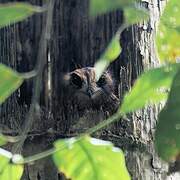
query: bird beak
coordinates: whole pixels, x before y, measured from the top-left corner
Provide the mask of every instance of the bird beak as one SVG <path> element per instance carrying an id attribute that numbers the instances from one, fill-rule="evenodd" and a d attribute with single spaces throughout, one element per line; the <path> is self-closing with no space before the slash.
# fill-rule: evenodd
<path id="1" fill-rule="evenodd" d="M 98 94 L 99 90 L 99 89 L 95 87 L 91 87 L 87 89 L 87 96 L 88 94 L 89 98 L 94 99 L 99 93 Z"/>
<path id="2" fill-rule="evenodd" d="M 88 89 L 87 92 L 87 96 L 88 94 L 89 98 L 93 98 L 92 97 L 94 93 L 95 92 L 91 89 Z"/>

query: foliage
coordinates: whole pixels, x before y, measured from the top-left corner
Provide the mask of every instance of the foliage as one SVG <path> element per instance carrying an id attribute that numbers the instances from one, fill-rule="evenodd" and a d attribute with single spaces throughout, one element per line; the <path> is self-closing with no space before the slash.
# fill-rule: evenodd
<path id="1" fill-rule="evenodd" d="M 0 28 L 1 28 L 7 25 L 17 22 L 21 21 L 34 14 L 34 13 L 41 12 L 42 12 L 42 9 L 40 7 L 29 5 L 31 4 L 25 3 L 19 3 L 15 2 L 17 3 L 0 4 L 0 18 L 1 16 L 0 23 Z"/>
<path id="2" fill-rule="evenodd" d="M 158 153 L 161 158 L 167 161 L 172 161 L 177 159 L 180 153 L 180 140 L 179 121 L 180 117 L 179 110 L 180 106 L 179 99 L 180 86 L 179 85 L 180 69 L 178 66 L 178 71 L 175 77 L 174 76 L 173 82 L 166 105 L 160 113 L 159 115 L 158 122 L 155 135 L 155 141 L 156 149 Z M 162 62 L 170 62 L 172 63 L 178 61 L 178 58 L 180 58 L 180 29 L 179 31 L 180 23 L 179 17 L 180 15 L 180 5 L 178 0 L 169 0 L 162 14 L 159 26 L 159 30 L 157 34 L 156 41 L 159 57 Z"/>
<path id="3" fill-rule="evenodd" d="M 159 27 L 156 38 L 156 42 L 158 51 L 159 57 L 162 62 L 176 62 L 177 58 L 180 57 L 180 17 L 179 19 L 180 13 L 180 5 L 179 0 L 169 0 L 164 10 L 160 20 Z"/>
<path id="4" fill-rule="evenodd" d="M 166 66 L 150 70 L 142 74 L 135 83 L 132 89 L 124 98 L 124 100 L 120 109 L 123 114 L 129 113 L 144 107 L 145 105 L 150 104 L 158 103 L 159 102 L 164 101 L 167 99 L 168 91 L 170 88 L 174 77 L 180 65 L 168 65 L 170 66 Z"/>
<path id="5" fill-rule="evenodd" d="M 149 19 L 149 11 L 148 13 L 147 9 L 141 7 L 136 5 L 137 6 L 132 6 L 124 8 L 124 20 L 126 24 L 131 25 L 138 23 L 145 20 L 145 21 Z"/>
<path id="6" fill-rule="evenodd" d="M 23 165 L 11 163 L 13 162 L 13 158 L 16 157 L 14 158 L 18 157 L 18 159 L 22 159 L 23 158 L 19 155 L 14 155 L 14 157 L 11 153 L 0 148 L 0 179 L 5 180 L 19 180 L 21 177 L 23 173 Z"/>
<path id="7" fill-rule="evenodd" d="M 7 141 L 5 137 L 1 134 L 0 135 L 0 146 L 5 145 Z"/>
<path id="8" fill-rule="evenodd" d="M 55 142 L 55 146 L 58 150 L 58 148 L 64 147 L 63 150 L 56 152 L 53 156 L 54 161 L 59 170 L 65 174 L 68 178 L 76 180 L 83 180 L 88 178 L 88 180 L 98 180 L 105 179 L 118 180 L 116 179 L 129 180 L 130 178 L 127 169 L 126 169 L 124 156 L 121 150 L 117 148 L 113 147 L 113 145 L 109 142 L 96 139 L 92 138 L 86 136 L 79 139 L 77 138 L 73 138 L 62 140 Z"/>
<path id="9" fill-rule="evenodd" d="M 8 97 L 22 84 L 23 80 L 23 79 L 20 75 L 20 74 L 14 71 L 10 68 L 5 66 L 6 65 L 0 64 L 0 78 L 1 76 L 0 81 L 0 104 L 4 102 L 6 99 Z"/>
<path id="10" fill-rule="evenodd" d="M 1 175 L 0 173 L 0 179 L 7 180 L 11 180 L 9 179 L 14 180 L 20 180 L 23 173 L 23 166 L 21 165 L 16 165 L 8 162 L 6 165 L 5 163 L 3 167 L 2 165 Z M 1 160 L 1 166 L 2 164 L 3 160 L 2 162 Z"/>
<path id="11" fill-rule="evenodd" d="M 90 14 L 92 17 L 96 16 L 105 12 L 108 12 L 114 9 L 123 8 L 124 14 L 124 23 L 119 29 L 115 35 L 112 39 L 105 51 L 100 58 L 95 64 L 96 75 L 96 79 L 98 80 L 107 67 L 111 64 L 109 63 L 113 62 L 120 55 L 121 51 L 121 47 L 119 41 L 121 33 L 127 26 L 140 22 L 149 18 L 149 14 L 147 10 L 135 4 L 134 0 L 114 0 L 114 3 L 108 0 L 102 0 L 98 1 L 94 0 L 91 0 L 90 7 Z"/>
<path id="12" fill-rule="evenodd" d="M 102 55 L 100 59 L 96 62 L 95 66 L 96 74 L 96 79 L 98 80 L 104 71 L 108 67 L 110 63 L 116 59 L 120 54 L 121 52 L 121 48 L 119 42 L 119 34 L 115 34 L 117 35 L 114 37 L 105 51 Z"/>
<path id="13" fill-rule="evenodd" d="M 23 164 L 40 159 L 49 155 L 52 155 L 55 163 L 59 170 L 65 173 L 66 176 L 75 179 L 105 179 L 116 179 L 129 180 L 130 178 L 127 170 L 125 164 L 124 156 L 121 150 L 113 147 L 111 143 L 91 138 L 88 136 L 81 136 L 79 137 L 56 141 L 53 149 L 33 156 L 25 158 L 7 151 L 1 148 L 0 151 L 0 179 L 8 179 L 17 180 L 21 178 L 23 171 Z M 164 102 L 168 98 L 166 105 L 160 114 L 155 136 L 155 143 L 157 151 L 162 158 L 167 161 L 175 160 L 180 153 L 179 108 L 180 104 L 179 100 L 180 84 L 180 64 L 168 64 L 161 67 L 147 71 L 140 76 L 130 91 L 125 97 L 122 104 L 117 113 L 105 121 L 92 128 L 89 134 L 96 131 L 117 120 L 123 115 L 137 110 L 151 103 L 158 103 L 163 100 Z M 149 15 L 148 11 L 138 5 L 137 1 L 133 0 L 90 0 L 90 14 L 92 18 L 119 9 L 123 10 L 124 14 L 124 23 L 119 29 L 102 55 L 95 65 L 97 80 L 112 61 L 118 58 L 121 52 L 121 48 L 119 41 L 122 31 L 127 27 L 131 25 L 148 19 Z M 161 18 L 159 29 L 156 39 L 157 46 L 160 59 L 165 62 L 175 62 L 180 55 L 180 20 L 178 19 L 180 14 L 180 6 L 177 0 L 169 0 Z M 42 8 L 25 3 L 9 3 L 0 5 L 0 28 L 5 26 L 22 20 L 32 15 L 37 12 L 42 12 Z M 4 102 L 23 82 L 27 77 L 19 73 L 4 65 L 0 64 L 0 103 Z M 0 139 L 0 145 L 3 145 L 9 140 L 1 134 Z"/>
<path id="14" fill-rule="evenodd" d="M 156 130 L 155 139 L 156 148 L 159 154 L 164 160 L 169 161 L 175 160 L 180 154 L 180 113 L 179 109 L 180 105 L 180 93 L 179 95 L 180 89 L 180 70 L 179 70 L 176 75 L 173 81 L 172 87 L 170 92 L 169 95 L 166 106 L 163 109 L 159 115 L 159 118 Z"/>
<path id="15" fill-rule="evenodd" d="M 101 15 L 112 11 L 115 10 L 122 8 L 123 8 L 134 5 L 134 0 L 111 0 L 113 1 L 105 0 L 90 0 L 90 14 L 92 17 L 96 17 L 97 15 Z"/>

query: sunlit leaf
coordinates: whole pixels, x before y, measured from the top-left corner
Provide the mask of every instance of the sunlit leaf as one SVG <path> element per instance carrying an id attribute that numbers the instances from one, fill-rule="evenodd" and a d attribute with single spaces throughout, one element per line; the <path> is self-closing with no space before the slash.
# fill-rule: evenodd
<path id="1" fill-rule="evenodd" d="M 86 179 L 91 180 L 118 180 L 116 179 L 123 180 L 129 180 L 130 178 L 127 169 L 126 169 L 124 156 L 121 150 L 117 148 L 113 147 L 113 145 L 109 142 L 96 139 L 88 137 L 85 137 L 80 140 L 73 138 L 70 139 L 60 140 L 55 143 L 55 147 L 62 150 L 60 150 L 52 156 L 55 163 L 59 170 L 64 173 L 66 177 L 70 178 L 74 180 L 82 180 Z"/>
<path id="2" fill-rule="evenodd" d="M 135 6 L 136 7 L 130 6 L 132 7 L 128 7 L 124 8 L 124 17 L 126 24 L 130 25 L 135 24 L 142 21 L 148 20 L 149 16 L 149 12 L 144 8 L 143 7 Z"/>
<path id="3" fill-rule="evenodd" d="M 0 104 L 4 102 L 6 99 L 8 97 L 22 84 L 23 80 L 23 78 L 18 73 L 14 71 L 10 68 L 2 64 L 0 64 Z"/>
<path id="4" fill-rule="evenodd" d="M 116 59 L 119 55 L 121 51 L 120 43 L 119 42 L 119 38 L 117 37 L 115 37 L 111 42 L 102 56 L 102 59 L 106 59 L 110 61 L 111 62 Z"/>
<path id="5" fill-rule="evenodd" d="M 18 165 L 7 163 L 9 164 L 5 166 L 0 174 L 0 179 L 5 180 L 20 180 L 22 176 L 23 172 L 23 167 L 22 165 Z"/>
<path id="6" fill-rule="evenodd" d="M 90 16 L 94 17 L 96 16 L 110 12 L 114 10 L 132 5 L 134 5 L 135 0 L 90 0 Z"/>
<path id="7" fill-rule="evenodd" d="M 7 157 L 0 155 L 0 175 L 1 173 L 6 166 L 8 165 L 9 161 L 9 159 Z"/>
<path id="8" fill-rule="evenodd" d="M 37 12 L 42 12 L 42 9 L 40 7 L 29 5 L 31 4 L 25 3 L 19 3 L 15 2 L 17 3 L 12 3 L 0 4 L 0 28 L 10 24 L 15 23 L 21 21 Z"/>
<path id="9" fill-rule="evenodd" d="M 179 157 L 180 153 L 180 92 L 180 72 L 179 70 L 173 81 L 171 90 L 169 94 L 168 100 L 166 105 L 159 115 L 159 117 L 155 135 L 155 142 L 156 148 L 160 157 L 165 160 L 168 161 L 175 160 L 178 155 Z"/>
<path id="10" fill-rule="evenodd" d="M 102 74 L 106 69 L 112 61 L 113 61 L 120 55 L 121 51 L 121 47 L 119 41 L 119 37 L 117 34 L 111 41 L 107 48 L 100 58 L 95 64 L 96 78 L 98 80 Z"/>
<path id="11" fill-rule="evenodd" d="M 166 100 L 168 93 L 166 92 L 170 87 L 173 79 L 179 67 L 179 63 L 174 65 L 170 65 L 163 67 L 153 69 L 148 71 L 144 73 L 138 78 L 133 87 L 131 91 L 126 95 L 124 99 L 120 110 L 122 113 L 126 113 L 134 111 L 144 107 L 146 105 L 150 103 L 157 103 L 163 100 Z"/>
<path id="12" fill-rule="evenodd" d="M 21 165 L 13 164 L 10 160 L 12 156 L 13 155 L 9 152 L 5 150 L 1 149 L 0 150 L 0 179 L 5 180 L 20 180 L 22 176 L 23 172 L 23 166 Z M 3 154 L 7 156 L 5 156 L 1 155 Z"/>
<path id="13" fill-rule="evenodd" d="M 179 0 L 169 0 L 165 8 L 161 18 L 156 38 L 156 43 L 159 57 L 161 61 L 177 62 L 176 61 L 179 56 L 180 57 L 180 13 L 180 5 Z"/>

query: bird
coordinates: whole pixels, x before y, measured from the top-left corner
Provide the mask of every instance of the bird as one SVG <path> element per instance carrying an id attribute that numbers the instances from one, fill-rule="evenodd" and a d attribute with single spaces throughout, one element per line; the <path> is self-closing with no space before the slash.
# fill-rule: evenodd
<path id="1" fill-rule="evenodd" d="M 112 77 L 109 71 L 105 71 L 97 81 L 96 78 L 96 71 L 94 67 L 83 67 L 85 68 L 81 68 L 75 69 L 75 70 L 64 75 L 64 83 L 66 88 L 65 93 L 67 93 L 68 100 L 69 100 L 81 111 L 90 109 L 95 110 L 101 110 L 105 111 L 110 115 L 116 112 L 118 108 L 120 103 L 119 99 L 114 93 L 114 82 Z"/>

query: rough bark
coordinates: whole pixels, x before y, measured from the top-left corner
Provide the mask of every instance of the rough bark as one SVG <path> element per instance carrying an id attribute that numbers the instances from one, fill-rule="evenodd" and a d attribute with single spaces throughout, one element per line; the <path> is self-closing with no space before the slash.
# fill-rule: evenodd
<path id="1" fill-rule="evenodd" d="M 104 117 L 98 112 L 89 112 L 83 115 L 87 118 L 81 118 L 81 121 L 77 121 L 81 115 L 74 110 L 70 105 L 66 106 L 62 96 L 62 90 L 60 84 L 62 72 L 68 72 L 75 69 L 75 65 L 88 66 L 92 66 L 103 51 L 121 24 L 123 19 L 122 13 L 118 11 L 99 17 L 94 20 L 88 18 L 88 0 L 57 0 L 54 11 L 53 26 L 51 40 L 47 54 L 47 65 L 44 74 L 41 102 L 42 108 L 40 117 L 37 117 L 32 129 L 29 133 L 28 138 L 25 143 L 23 150 L 23 155 L 30 155 L 49 148 L 54 139 L 72 136 L 77 132 L 80 123 L 84 127 L 92 126 Z M 133 180 L 151 180 L 166 179 L 167 165 L 159 160 L 155 152 L 153 145 L 153 136 L 156 124 L 158 111 L 159 113 L 160 108 L 155 106 L 151 106 L 137 112 L 129 115 L 128 119 L 120 121 L 101 131 L 97 136 L 107 140 L 111 140 L 115 145 L 120 147 L 125 151 L 127 164 L 130 173 Z M 116 94 L 122 99 L 126 91 L 130 89 L 136 79 L 144 69 L 157 66 L 157 60 L 155 54 L 153 39 L 156 28 L 156 23 L 159 17 L 164 1 L 156 0 L 148 0 L 141 4 L 151 11 L 151 18 L 149 22 L 141 24 L 129 28 L 122 34 L 121 43 L 123 50 L 121 56 L 112 64 L 110 68 L 116 80 Z M 40 37 L 46 16 L 37 14 L 21 23 L 0 30 L 0 61 L 16 69 L 21 72 L 32 70 L 36 62 Z M 15 135 L 20 133 L 22 125 L 25 119 L 25 114 L 28 110 L 32 93 L 32 80 L 24 83 L 22 87 L 7 100 L 0 108 L 0 122 L 2 131 L 7 134 Z M 51 180 L 64 179 L 58 173 L 51 160 L 48 158 L 25 167 L 24 180 L 38 180 L 51 179 Z M 41 0 L 31 0 L 30 2 L 34 4 L 42 4 Z M 175 175 L 168 178 L 173 179 L 178 178 L 178 174 Z M 94 117 L 100 116 L 97 121 L 93 121 Z M 46 85 L 49 79 L 50 86 Z M 82 123 L 83 119 L 87 120 Z"/>

